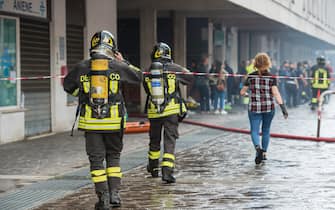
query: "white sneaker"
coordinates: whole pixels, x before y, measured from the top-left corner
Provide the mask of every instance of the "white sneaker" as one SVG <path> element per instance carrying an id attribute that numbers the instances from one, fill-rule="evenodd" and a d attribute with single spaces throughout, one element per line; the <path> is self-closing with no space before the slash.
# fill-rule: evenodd
<path id="1" fill-rule="evenodd" d="M 220 114 L 225 115 L 228 113 L 224 110 L 223 109 L 220 113 Z"/>
<path id="2" fill-rule="evenodd" d="M 215 114 L 220 114 L 220 111 L 219 110 L 215 110 L 214 113 Z"/>

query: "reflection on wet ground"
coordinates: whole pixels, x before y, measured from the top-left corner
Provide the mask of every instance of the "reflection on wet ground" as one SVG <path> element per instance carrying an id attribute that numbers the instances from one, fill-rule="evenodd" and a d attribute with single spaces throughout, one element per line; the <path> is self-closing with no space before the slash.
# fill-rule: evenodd
<path id="1" fill-rule="evenodd" d="M 226 132 L 221 137 L 203 144 L 192 149 L 185 150 L 177 155 L 177 164 L 176 173 L 177 183 L 171 185 L 163 184 L 159 178 L 151 179 L 143 166 L 132 170 L 125 174 L 123 181 L 123 189 L 121 193 L 123 204 L 122 209 L 174 209 L 178 208 L 197 209 L 256 209 L 260 208 L 283 209 L 326 209 L 335 207 L 335 152 L 335 144 L 273 139 L 268 152 L 268 160 L 257 167 L 254 162 L 254 151 L 248 136 Z M 56 202 L 45 205 L 38 209 L 92 209 L 96 199 L 93 189 L 89 188 Z"/>

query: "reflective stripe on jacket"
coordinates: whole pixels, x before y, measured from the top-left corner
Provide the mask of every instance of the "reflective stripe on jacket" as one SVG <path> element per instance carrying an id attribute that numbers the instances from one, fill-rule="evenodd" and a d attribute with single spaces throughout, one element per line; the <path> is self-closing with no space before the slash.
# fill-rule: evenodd
<path id="1" fill-rule="evenodd" d="M 187 111 L 185 103 L 178 101 L 181 100 L 181 95 L 180 97 L 178 91 L 178 86 L 176 76 L 176 74 L 171 73 L 167 73 L 169 74 L 166 74 L 167 93 L 165 96 L 165 102 L 167 102 L 163 111 L 163 112 L 159 113 L 156 106 L 150 101 L 148 101 L 147 110 L 148 118 L 159 118 L 168 116 L 176 114 L 182 114 L 186 112 Z M 152 93 L 151 80 L 149 76 L 148 75 L 145 79 L 145 84 L 150 95 Z M 182 109 L 180 108 L 180 104 L 182 104 Z"/>
<path id="2" fill-rule="evenodd" d="M 328 73 L 329 74 L 327 70 L 322 68 L 318 68 L 314 73 L 313 77 L 314 77 L 312 81 L 312 86 L 313 88 L 322 89 L 328 89 L 330 81 Z"/>

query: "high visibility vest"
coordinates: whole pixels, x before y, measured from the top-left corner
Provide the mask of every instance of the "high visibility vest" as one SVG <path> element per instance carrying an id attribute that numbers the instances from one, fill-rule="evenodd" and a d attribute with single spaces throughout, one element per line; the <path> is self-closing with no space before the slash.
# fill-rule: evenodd
<path id="1" fill-rule="evenodd" d="M 247 74 L 250 74 L 256 71 L 255 67 L 254 69 L 254 64 L 251 64 L 246 67 Z"/>
<path id="2" fill-rule="evenodd" d="M 312 87 L 316 89 L 328 89 L 330 82 L 330 80 L 328 78 L 328 74 L 329 74 L 327 70 L 323 68 L 318 68 L 314 73 L 312 83 Z"/>
<path id="3" fill-rule="evenodd" d="M 119 131 L 120 129 L 125 127 L 125 109 L 123 100 L 119 89 L 120 83 L 120 74 L 110 69 L 107 70 L 108 82 L 108 103 L 104 106 L 105 112 L 104 117 L 98 116 L 90 103 L 89 99 L 90 89 L 90 75 L 81 75 L 80 78 L 81 89 L 80 96 L 80 112 L 78 128 L 82 130 L 95 131 Z M 123 126 L 120 125 L 123 123 Z"/>
<path id="4" fill-rule="evenodd" d="M 152 103 L 150 99 L 150 95 L 152 92 L 151 82 L 150 75 L 146 76 L 144 80 L 144 85 L 145 85 L 148 92 L 148 97 L 146 106 L 146 111 L 149 119 L 155 118 L 159 118 L 168 116 L 176 114 L 183 114 L 187 112 L 186 106 L 182 100 L 179 91 L 178 82 L 176 76 L 176 74 L 172 73 L 164 73 L 165 88 L 164 105 L 163 111 L 161 112 L 158 110 L 154 103 Z"/>

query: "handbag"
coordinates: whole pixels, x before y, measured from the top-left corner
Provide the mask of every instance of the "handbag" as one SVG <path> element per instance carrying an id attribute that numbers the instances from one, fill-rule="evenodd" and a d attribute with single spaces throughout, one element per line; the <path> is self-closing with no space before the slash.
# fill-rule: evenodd
<path id="1" fill-rule="evenodd" d="M 220 80 L 217 81 L 217 85 L 216 86 L 218 91 L 222 92 L 223 90 L 224 92 L 225 86 L 224 81 L 220 79 Z"/>

